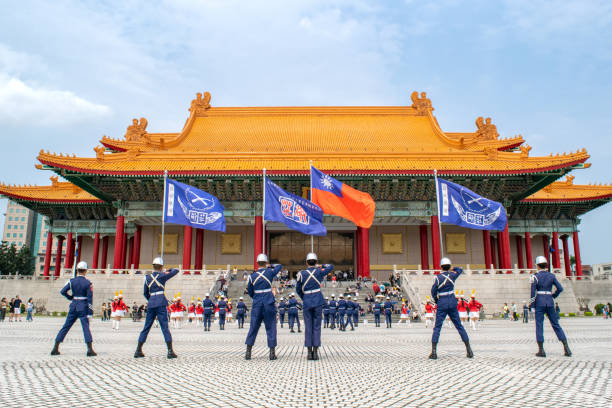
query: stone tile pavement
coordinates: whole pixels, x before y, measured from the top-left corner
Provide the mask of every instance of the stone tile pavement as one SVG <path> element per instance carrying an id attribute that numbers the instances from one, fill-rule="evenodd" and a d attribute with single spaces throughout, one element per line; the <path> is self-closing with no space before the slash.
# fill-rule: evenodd
<path id="1" fill-rule="evenodd" d="M 302 334 L 289 334 L 287 327 L 279 330 L 278 361 L 268 361 L 263 327 L 254 350 L 253 360 L 247 362 L 243 358 L 246 329 L 238 330 L 235 324 L 228 324 L 225 331 L 204 332 L 194 326 L 172 330 L 179 359 L 165 359 L 165 345 L 159 329 L 153 329 L 144 348 L 146 359 L 132 359 L 141 323 L 124 320 L 120 331 L 113 331 L 109 322 L 92 321 L 94 346 L 99 355 L 94 358 L 86 358 L 80 325 L 76 324 L 61 347 L 62 356 L 49 356 L 55 334 L 64 321 L 58 318 L 38 318 L 32 323 L 0 323 L 0 407 L 92 407 L 111 406 L 134 407 L 430 407 L 509 407 L 542 406 L 571 407 L 575 406 L 612 407 L 612 321 L 595 318 L 562 319 L 574 354 L 572 358 L 562 357 L 562 347 L 556 340 L 549 326 L 545 328 L 547 359 L 535 358 L 534 323 L 486 321 L 478 332 L 470 331 L 475 359 L 465 359 L 464 347 L 454 329 L 443 328 L 437 361 L 428 360 L 431 330 L 418 323 L 409 327 L 396 325 L 391 329 L 359 326 L 356 331 L 343 333 L 324 329 L 321 361 L 306 361 Z"/>

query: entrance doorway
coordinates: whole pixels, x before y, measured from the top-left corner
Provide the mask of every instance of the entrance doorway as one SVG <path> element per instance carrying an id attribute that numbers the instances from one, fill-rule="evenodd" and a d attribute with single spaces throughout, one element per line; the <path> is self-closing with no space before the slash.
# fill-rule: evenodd
<path id="1" fill-rule="evenodd" d="M 269 232 L 270 252 L 270 262 L 282 264 L 290 273 L 291 277 L 294 277 L 296 272 L 305 268 L 305 257 L 311 250 L 310 236 L 304 235 L 297 232 Z M 354 271 L 354 232 L 328 232 L 326 236 L 314 236 L 314 251 L 317 255 L 321 264 L 330 263 L 335 265 L 335 271 Z"/>

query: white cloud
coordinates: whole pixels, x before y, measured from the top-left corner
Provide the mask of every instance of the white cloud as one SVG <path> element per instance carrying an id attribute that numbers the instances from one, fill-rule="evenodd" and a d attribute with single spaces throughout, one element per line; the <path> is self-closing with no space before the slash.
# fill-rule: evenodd
<path id="1" fill-rule="evenodd" d="M 94 103 L 80 97 L 69 91 L 46 89 L 42 87 L 32 86 L 15 77 L 0 73 L 0 122 L 32 124 L 37 125 L 59 125 L 75 123 L 110 114 L 110 107 Z"/>

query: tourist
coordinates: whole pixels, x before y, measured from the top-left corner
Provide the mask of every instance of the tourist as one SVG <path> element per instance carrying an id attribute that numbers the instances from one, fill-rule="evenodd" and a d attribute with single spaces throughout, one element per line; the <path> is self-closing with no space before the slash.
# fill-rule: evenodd
<path id="1" fill-rule="evenodd" d="M 518 321 L 518 309 L 515 303 L 513 301 L 512 306 L 512 320 L 514 321 Z"/>
<path id="2" fill-rule="evenodd" d="M 26 321 L 33 321 L 33 311 L 34 309 L 33 298 L 29 298 L 26 305 L 26 310 L 27 314 Z"/>
<path id="3" fill-rule="evenodd" d="M 17 321 L 18 318 L 20 323 L 21 321 L 21 306 L 22 302 L 18 295 L 17 295 L 14 301 L 13 306 L 13 321 Z"/>
<path id="4" fill-rule="evenodd" d="M 526 301 L 523 301 L 523 323 L 528 323 L 529 315 L 529 309 L 527 303 L 526 305 Z"/>
<path id="5" fill-rule="evenodd" d="M 509 315 L 509 309 L 507 303 L 504 303 L 503 310 L 503 317 L 504 319 L 508 319 Z"/>
<path id="6" fill-rule="evenodd" d="M 131 311 L 133 322 L 136 322 L 137 318 L 138 306 L 135 300 L 133 303 L 132 309 L 132 313 Z"/>
<path id="7" fill-rule="evenodd" d="M 106 315 L 107 307 L 105 302 L 103 302 L 101 306 L 101 321 L 105 321 L 106 319 Z"/>
<path id="8" fill-rule="evenodd" d="M 0 322 L 4 322 L 5 319 L 8 306 L 8 303 L 6 298 L 4 296 L 0 301 Z"/>

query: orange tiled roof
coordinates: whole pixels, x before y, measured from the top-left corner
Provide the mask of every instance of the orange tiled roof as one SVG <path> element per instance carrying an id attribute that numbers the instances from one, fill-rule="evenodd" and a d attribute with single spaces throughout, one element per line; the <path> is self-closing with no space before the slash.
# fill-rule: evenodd
<path id="1" fill-rule="evenodd" d="M 191 105 L 189 117 L 181 133 L 148 134 L 146 119 L 135 120 L 128 128 L 124 142 L 102 138 L 102 144 L 120 152 L 107 154 L 102 146 L 95 148 L 96 158 L 71 157 L 41 151 L 38 158 L 43 164 L 85 173 L 118 174 L 158 174 L 166 169 L 176 174 L 257 173 L 264 167 L 272 172 L 289 173 L 300 173 L 308 169 L 309 160 L 322 169 L 342 173 L 428 173 L 437 168 L 441 173 L 492 174 L 541 172 L 566 167 L 586 161 L 589 157 L 584 149 L 575 153 L 544 157 L 529 157 L 529 148 L 521 148 L 520 152 L 501 152 L 508 142 L 499 139 L 495 126 L 481 118 L 477 122 L 477 131 L 469 138 L 443 133 L 433 115 L 431 102 L 424 93 L 412 95 L 413 105 L 401 107 L 264 107 L 220 108 L 210 107 L 210 94 L 198 95 Z M 523 142 L 521 138 L 511 143 Z"/>
<path id="2" fill-rule="evenodd" d="M 44 203 L 59 203 L 82 204 L 103 203 L 103 201 L 81 189 L 77 186 L 68 182 L 58 182 L 58 176 L 51 177 L 52 184 L 49 186 L 25 186 L 7 185 L 0 182 L 0 194 L 12 199 L 41 202 Z"/>
<path id="3" fill-rule="evenodd" d="M 568 176 L 565 181 L 555 182 L 522 200 L 524 202 L 573 202 L 597 200 L 612 198 L 612 184 L 604 185 L 573 185 L 574 176 Z"/>

